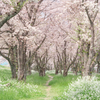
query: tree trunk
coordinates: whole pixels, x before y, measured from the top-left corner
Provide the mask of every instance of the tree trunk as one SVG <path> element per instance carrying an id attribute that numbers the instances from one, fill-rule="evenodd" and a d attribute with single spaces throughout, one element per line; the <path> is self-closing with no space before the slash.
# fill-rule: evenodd
<path id="1" fill-rule="evenodd" d="M 58 70 L 60 71 L 60 74 L 62 74 L 62 69 Z"/>
<path id="2" fill-rule="evenodd" d="M 16 71 L 16 66 L 13 64 L 11 64 L 11 68 L 12 78 L 15 79 L 17 78 Z"/>
<path id="3" fill-rule="evenodd" d="M 63 76 L 67 76 L 68 74 L 68 70 L 66 69 L 68 68 L 64 69 Z"/>
<path id="4" fill-rule="evenodd" d="M 45 68 L 43 68 L 43 76 L 45 76 Z"/>
<path id="5" fill-rule="evenodd" d="M 68 71 L 71 65 L 71 64 L 65 68 L 64 69 L 63 76 L 67 76 L 68 75 Z"/>
<path id="6" fill-rule="evenodd" d="M 98 54 L 96 59 L 97 65 L 98 63 L 97 69 L 97 73 L 100 73 L 100 51 L 99 49 Z"/>
<path id="7" fill-rule="evenodd" d="M 67 59 L 66 52 L 66 41 L 64 41 L 64 52 L 63 50 L 64 56 L 64 69 L 63 76 L 67 76 L 67 69 L 66 66 L 67 68 L 66 62 L 67 64 L 67 60 L 66 57 Z"/>
<path id="8" fill-rule="evenodd" d="M 79 62 L 77 62 L 75 69 L 75 75 L 77 75 L 78 70 L 79 66 Z"/>
<path id="9" fill-rule="evenodd" d="M 17 78 L 16 72 L 16 68 L 15 64 L 13 64 L 9 59 L 8 61 L 10 65 L 11 69 L 12 78 L 15 79 Z"/>
<path id="10" fill-rule="evenodd" d="M 68 68 L 64 68 L 63 76 L 67 76 L 68 75 L 68 71 L 69 69 Z"/>
<path id="11" fill-rule="evenodd" d="M 45 68 L 40 67 L 39 72 L 39 76 L 43 76 L 41 77 L 45 76 Z"/>
<path id="12" fill-rule="evenodd" d="M 58 69 L 55 69 L 55 73 L 57 76 L 58 72 Z"/>
<path id="13" fill-rule="evenodd" d="M 28 74 L 31 75 L 31 67 L 32 61 L 30 60 L 28 64 Z M 29 51 L 29 59 L 31 56 L 31 51 Z"/>
<path id="14" fill-rule="evenodd" d="M 8 61 L 11 67 L 12 78 L 16 78 L 15 79 L 17 78 L 16 71 L 17 58 L 16 57 L 17 46 L 11 46 L 10 49 L 10 60 Z"/>
<path id="15" fill-rule="evenodd" d="M 62 74 L 62 62 L 60 62 L 59 69 L 60 74 Z"/>
<path id="16" fill-rule="evenodd" d="M 90 68 L 92 65 L 91 66 L 94 56 L 93 48 L 91 47 L 90 46 L 89 55 L 87 62 L 84 67 L 83 77 L 84 76 L 88 76 L 90 73 Z"/>
<path id="17" fill-rule="evenodd" d="M 77 71 L 78 72 L 76 68 L 74 72 L 76 76 L 77 75 Z"/>
<path id="18" fill-rule="evenodd" d="M 98 61 L 97 73 L 100 73 L 100 63 Z"/>
<path id="19" fill-rule="evenodd" d="M 94 26 L 94 22 L 98 12 L 98 10 L 95 12 L 93 12 L 94 17 L 93 15 L 91 18 L 91 14 L 90 16 L 89 11 L 87 7 L 85 8 L 87 16 L 89 20 L 91 28 L 90 31 L 91 29 L 91 38 L 89 51 L 88 60 L 85 66 L 84 65 L 85 69 L 83 75 L 86 76 L 88 76 L 90 72 L 90 68 L 92 65 L 91 66 L 94 56 L 95 58 L 94 45 L 95 35 Z M 98 0 L 95 2 L 98 3 Z M 83 2 L 84 2 L 84 1 L 83 0 Z"/>
<path id="20" fill-rule="evenodd" d="M 24 80 L 25 79 L 26 81 L 26 64 L 25 66 L 26 60 L 26 41 L 23 39 L 19 38 L 19 42 L 18 55 L 18 80 L 21 81 L 19 80 Z"/>
<path id="21" fill-rule="evenodd" d="M 28 73 L 30 76 L 32 74 L 31 71 L 31 70 L 29 66 Z"/>
<path id="22" fill-rule="evenodd" d="M 75 75 L 77 75 L 77 71 L 75 71 Z"/>

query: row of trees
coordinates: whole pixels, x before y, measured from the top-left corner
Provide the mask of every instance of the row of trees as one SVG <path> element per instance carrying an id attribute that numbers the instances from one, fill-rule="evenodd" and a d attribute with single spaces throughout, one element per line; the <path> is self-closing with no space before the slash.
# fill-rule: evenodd
<path id="1" fill-rule="evenodd" d="M 39 6 L 43 0 L 41 0 L 38 2 L 29 2 L 26 4 L 24 0 L 17 2 L 12 2 L 12 3 L 14 6 L 14 10 L 13 12 L 16 12 L 17 16 L 15 18 L 14 16 L 16 15 L 11 12 L 7 13 L 7 15 L 1 15 L 1 28 L 1 43 L 2 41 L 0 55 L 4 57 L 9 63 L 11 67 L 12 77 L 13 78 L 17 78 L 18 76 L 18 80 L 22 80 L 24 79 L 26 80 L 27 71 L 31 74 L 30 70 L 30 66 L 31 66 L 33 62 L 34 56 L 36 56 L 37 52 L 37 50 L 41 47 L 44 42 L 46 38 L 46 35 L 42 34 L 42 36 L 40 36 L 41 40 L 40 38 L 38 42 L 38 38 L 35 37 L 38 35 L 39 35 L 39 33 L 37 34 L 34 32 L 37 31 L 33 26 L 35 25 L 36 18 L 36 14 L 38 10 Z M 21 10 L 23 6 L 24 5 L 26 6 L 23 8 L 22 13 L 18 14 Z M 8 20 L 12 17 L 10 16 L 14 17 L 14 19 Z M 16 7 L 15 7 L 14 3 L 17 3 Z M 30 24 L 29 25 L 26 23 L 30 22 Z M 8 6 L 7 3 L 5 7 Z M 33 33 L 31 32 L 29 31 L 33 31 Z M 5 2 L 1 2 L 4 3 L 5 5 Z M 28 40 L 32 39 L 31 40 L 31 41 Z M 31 48 L 33 47 L 34 49 Z M 34 44 L 34 48 L 33 46 Z M 1 11 L 2 13 L 2 10 Z M 25 10 L 27 11 L 24 11 Z M 27 17 L 24 17 L 25 16 Z M 5 19 L 7 20 L 4 20 Z M 25 22 L 26 21 L 28 22 Z"/>
<path id="2" fill-rule="evenodd" d="M 51 67 L 55 67 L 56 74 L 57 74 L 59 70 L 62 75 L 62 70 L 64 70 L 63 72 L 63 76 L 67 76 L 69 68 L 73 66 L 77 74 L 78 69 L 80 70 L 82 75 L 85 76 L 90 75 L 91 73 L 92 68 L 94 67 L 95 63 L 99 63 L 99 49 L 100 49 L 98 44 L 99 42 L 99 8 L 99 1 L 97 0 L 76 0 L 73 2 L 70 0 L 65 1 L 65 0 L 60 1 L 36 0 L 31 1 L 21 0 L 10 0 L 5 1 L 3 0 L 0 3 L 1 8 L 0 9 L 1 14 L 0 15 L 0 39 L 1 43 L 0 48 L 0 55 L 7 59 L 11 67 L 12 77 L 13 78 L 17 78 L 18 76 L 18 80 L 22 80 L 26 79 L 27 74 L 31 74 L 31 65 L 35 62 L 37 67 L 36 67 L 39 72 L 40 77 L 41 76 L 45 76 L 45 71 L 49 64 L 53 66 Z"/>

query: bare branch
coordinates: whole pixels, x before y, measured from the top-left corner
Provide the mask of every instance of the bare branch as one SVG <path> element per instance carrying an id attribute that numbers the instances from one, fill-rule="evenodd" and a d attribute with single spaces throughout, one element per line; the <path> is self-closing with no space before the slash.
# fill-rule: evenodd
<path id="1" fill-rule="evenodd" d="M 95 3 L 98 3 L 99 0 L 95 0 Z"/>
<path id="2" fill-rule="evenodd" d="M 78 49 L 80 48 L 77 48 L 76 54 L 74 58 L 71 62 L 69 66 L 69 67 L 74 63 L 76 59 L 78 54 Z"/>
<path id="3" fill-rule="evenodd" d="M 10 48 L 0 48 L 0 50 L 4 50 L 2 49 L 8 50 Z"/>
<path id="4" fill-rule="evenodd" d="M 9 57 L 5 56 L 0 50 L 0 55 L 6 59 L 9 60 Z"/>
<path id="5" fill-rule="evenodd" d="M 7 41 L 6 41 L 4 37 L 0 36 L 4 39 L 5 44 L 9 47 L 9 45 Z"/>
<path id="6" fill-rule="evenodd" d="M 93 23 L 89 14 L 88 9 L 89 8 L 85 8 L 85 10 L 87 14 L 90 24 L 94 24 Z"/>
<path id="7" fill-rule="evenodd" d="M 93 21 L 92 19 L 93 23 L 97 15 L 98 11 L 96 11 L 93 17 Z"/>
<path id="8" fill-rule="evenodd" d="M 40 0 L 38 3 L 37 7 L 35 8 L 34 6 L 33 11 L 33 13 L 31 17 L 31 25 L 34 26 L 36 19 L 36 13 L 37 13 L 41 3 L 42 3 L 43 0 Z"/>

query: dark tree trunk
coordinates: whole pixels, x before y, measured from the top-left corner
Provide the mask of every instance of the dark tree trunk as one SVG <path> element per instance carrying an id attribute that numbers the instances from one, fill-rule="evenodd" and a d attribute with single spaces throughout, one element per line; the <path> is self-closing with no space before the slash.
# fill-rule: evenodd
<path id="1" fill-rule="evenodd" d="M 67 61 L 66 48 L 66 40 L 64 44 L 64 49 L 63 54 L 64 52 L 64 59 L 63 57 L 64 61 L 64 69 L 63 76 L 67 76 L 67 64 L 66 66 Z"/>
<path id="2" fill-rule="evenodd" d="M 26 63 L 25 65 L 26 61 L 26 41 L 23 39 L 19 38 L 19 40 L 18 38 L 19 42 L 18 55 L 18 78 L 19 82 L 21 80 L 26 80 Z"/>
<path id="3" fill-rule="evenodd" d="M 97 73 L 100 73 L 100 63 L 98 61 Z"/>
<path id="4" fill-rule="evenodd" d="M 45 76 L 45 68 L 42 68 L 42 66 L 39 70 L 39 76 Z"/>
<path id="5" fill-rule="evenodd" d="M 28 74 L 31 75 L 32 73 L 31 74 L 31 69 L 28 69 Z"/>
<path id="6" fill-rule="evenodd" d="M 46 57 L 48 57 L 48 53 L 46 49 L 46 52 L 41 56 L 37 56 L 37 53 L 35 53 L 35 61 L 36 61 L 39 74 L 39 76 L 45 76 L 45 73 L 46 65 L 49 59 Z"/>
<path id="7" fill-rule="evenodd" d="M 68 74 L 69 69 L 71 65 L 71 64 L 66 68 L 64 68 L 63 76 L 67 76 Z"/>
<path id="8" fill-rule="evenodd" d="M 28 64 L 28 74 L 31 75 L 31 63 L 32 65 L 31 59 Z M 29 51 L 29 59 L 31 56 L 31 51 Z"/>
<path id="9" fill-rule="evenodd" d="M 68 72 L 69 68 L 64 68 L 63 75 L 63 76 L 67 76 L 68 74 Z"/>
<path id="10" fill-rule="evenodd" d="M 3 57 L 9 62 L 11 70 L 12 76 L 12 78 L 17 78 L 16 71 L 16 64 L 17 60 L 16 57 L 15 52 L 17 48 L 16 46 L 9 46 L 9 56 L 5 56 L 0 50 L 0 55 Z"/>
<path id="11" fill-rule="evenodd" d="M 16 78 L 15 79 L 17 78 L 16 71 L 17 59 L 16 53 L 17 49 L 17 46 L 11 46 L 10 49 L 10 60 L 8 60 L 9 63 L 11 67 L 12 78 Z"/>
<path id="12" fill-rule="evenodd" d="M 77 75 L 77 71 L 75 71 L 75 75 Z"/>
<path id="13" fill-rule="evenodd" d="M 43 76 L 45 76 L 45 68 L 43 68 Z"/>
<path id="14" fill-rule="evenodd" d="M 67 76 L 68 74 L 68 70 L 66 69 L 64 69 L 63 76 Z"/>
<path id="15" fill-rule="evenodd" d="M 11 66 L 12 78 L 15 79 L 17 78 L 16 71 L 16 66 L 12 64 Z"/>
<path id="16" fill-rule="evenodd" d="M 62 67 L 60 65 L 59 71 L 61 75 L 62 73 Z"/>
<path id="17" fill-rule="evenodd" d="M 78 69 L 78 64 L 76 64 L 74 71 L 75 75 L 77 75 Z"/>
<path id="18" fill-rule="evenodd" d="M 43 76 L 43 70 L 41 68 L 39 71 L 39 76 Z"/>
<path id="19" fill-rule="evenodd" d="M 17 78 L 16 70 L 16 66 L 9 60 L 8 61 L 10 65 L 11 69 L 12 78 L 15 79 Z"/>
<path id="20" fill-rule="evenodd" d="M 89 11 L 87 7 L 85 9 L 87 16 L 89 20 L 91 33 L 91 37 L 90 46 L 88 52 L 89 50 L 88 59 L 84 67 L 85 67 L 85 69 L 83 75 L 84 76 L 92 75 L 90 73 L 91 68 L 90 68 L 94 58 L 95 58 L 94 44 L 95 42 L 95 36 L 94 23 L 96 17 L 98 12 L 98 10 L 94 12 L 93 12 L 92 16 L 93 15 L 92 17 L 90 13 L 89 12 Z M 97 0 L 94 2 L 98 4 L 98 0 Z M 95 6 L 95 8 L 98 8 L 98 6 Z M 84 1 L 83 0 L 83 2 L 84 2 Z"/>
<path id="21" fill-rule="evenodd" d="M 55 69 L 55 74 L 57 75 L 59 70 L 57 69 Z"/>

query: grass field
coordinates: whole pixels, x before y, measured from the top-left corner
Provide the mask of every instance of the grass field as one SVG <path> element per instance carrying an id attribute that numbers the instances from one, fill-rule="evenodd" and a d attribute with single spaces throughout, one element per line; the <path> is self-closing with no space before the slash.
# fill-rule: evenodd
<path id="1" fill-rule="evenodd" d="M 62 95 L 65 89 L 67 89 L 70 83 L 75 81 L 79 75 L 78 76 L 71 74 L 71 71 L 67 77 L 63 77 L 63 76 L 59 74 L 57 75 L 54 74 L 54 71 L 47 71 L 46 76 L 44 77 L 40 77 L 36 72 L 29 76 L 27 76 L 27 79 L 25 83 L 23 82 L 19 82 L 16 80 L 12 80 L 11 77 L 11 73 L 9 68 L 7 67 L 0 66 L 0 100 L 46 100 L 45 98 L 47 97 L 47 90 L 46 92 L 47 86 L 45 86 L 46 83 L 49 79 L 48 75 L 53 76 L 53 80 L 50 81 L 48 85 L 50 86 L 49 95 L 50 95 L 50 99 L 47 100 L 59 100 L 57 98 L 61 95 Z M 100 75 L 98 74 L 97 75 L 99 81 L 100 79 Z"/>
<path id="2" fill-rule="evenodd" d="M 39 77 L 38 73 L 33 74 L 29 76 L 27 76 L 27 79 L 25 83 L 23 82 L 19 82 L 16 80 L 12 80 L 11 77 L 11 73 L 9 69 L 5 67 L 1 66 L 0 67 L 0 100 L 43 100 L 41 99 L 46 97 L 46 88 L 45 84 L 48 79 L 48 78 L 47 74 L 45 77 Z"/>
<path id="3" fill-rule="evenodd" d="M 52 87 L 51 88 L 50 92 L 53 98 L 54 98 L 60 95 L 64 92 L 65 86 L 67 89 L 68 85 L 72 82 L 71 81 L 77 80 L 75 79 L 79 76 L 68 75 L 67 77 L 63 77 L 62 75 L 54 75 L 54 76 L 53 80 L 48 84 Z"/>

